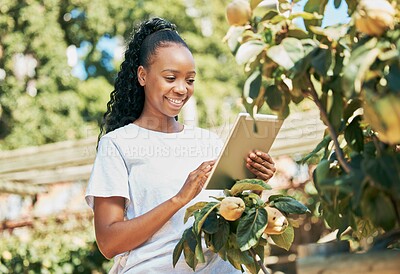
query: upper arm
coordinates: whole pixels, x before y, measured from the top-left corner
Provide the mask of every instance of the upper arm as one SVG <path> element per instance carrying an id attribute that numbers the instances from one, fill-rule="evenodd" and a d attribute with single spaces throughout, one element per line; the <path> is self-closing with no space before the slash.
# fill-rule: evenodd
<path id="1" fill-rule="evenodd" d="M 117 196 L 113 196 L 111 197 L 94 197 L 94 221 L 96 236 L 100 241 L 102 236 L 106 233 L 107 229 L 114 223 L 124 221 L 125 202 L 125 198 Z"/>

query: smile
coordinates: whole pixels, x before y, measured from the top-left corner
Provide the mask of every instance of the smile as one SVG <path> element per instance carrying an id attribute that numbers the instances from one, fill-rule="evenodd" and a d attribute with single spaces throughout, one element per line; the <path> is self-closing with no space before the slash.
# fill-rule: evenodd
<path id="1" fill-rule="evenodd" d="M 166 97 L 167 100 L 175 104 L 182 104 L 184 100 L 185 99 L 174 99 Z"/>

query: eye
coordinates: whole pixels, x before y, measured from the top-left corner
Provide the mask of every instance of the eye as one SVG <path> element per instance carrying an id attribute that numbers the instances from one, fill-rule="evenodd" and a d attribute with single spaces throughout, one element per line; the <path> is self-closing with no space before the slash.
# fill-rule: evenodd
<path id="1" fill-rule="evenodd" d="M 191 78 L 192 79 L 187 79 L 187 83 L 191 85 L 195 82 L 195 79 Z"/>
<path id="2" fill-rule="evenodd" d="M 173 82 L 176 78 L 173 76 L 166 76 L 165 79 L 169 82 Z"/>

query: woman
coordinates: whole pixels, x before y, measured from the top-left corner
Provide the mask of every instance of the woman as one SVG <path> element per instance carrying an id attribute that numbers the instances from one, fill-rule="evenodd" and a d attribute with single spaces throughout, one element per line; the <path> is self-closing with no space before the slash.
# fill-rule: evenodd
<path id="1" fill-rule="evenodd" d="M 117 256 L 114 269 L 122 273 L 193 273 L 182 258 L 174 269 L 172 265 L 172 253 L 183 232 L 190 224 L 183 224 L 183 217 L 187 206 L 199 200 L 207 200 L 210 195 L 216 195 L 215 191 L 201 190 L 222 147 L 222 143 L 217 136 L 204 129 L 186 126 L 178 122 L 176 118 L 183 106 L 193 94 L 196 71 L 193 57 L 188 47 L 176 31 L 174 25 L 162 18 L 153 18 L 142 23 L 129 44 L 115 84 L 115 89 L 111 94 L 101 131 L 97 154 L 86 194 L 86 200 L 93 209 L 96 238 L 99 248 L 105 257 L 110 258 Z M 249 153 L 246 165 L 259 179 L 268 180 L 275 171 L 271 158 L 264 152 Z M 211 252 L 206 252 L 206 263 L 197 265 L 196 273 L 239 273 L 229 264 Z"/>

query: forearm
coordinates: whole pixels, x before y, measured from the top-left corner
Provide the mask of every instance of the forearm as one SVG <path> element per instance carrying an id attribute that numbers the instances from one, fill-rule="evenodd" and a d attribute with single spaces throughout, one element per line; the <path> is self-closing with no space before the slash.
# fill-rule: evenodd
<path id="1" fill-rule="evenodd" d="M 96 237 L 99 248 L 105 257 L 111 258 L 118 254 L 134 249 L 138 247 L 145 242 L 157 232 L 177 211 L 183 207 L 183 204 L 177 199 L 173 197 L 144 214 L 133 219 L 129 220 L 119 220 L 106 225 L 101 223 L 101 218 L 95 218 Z"/>

